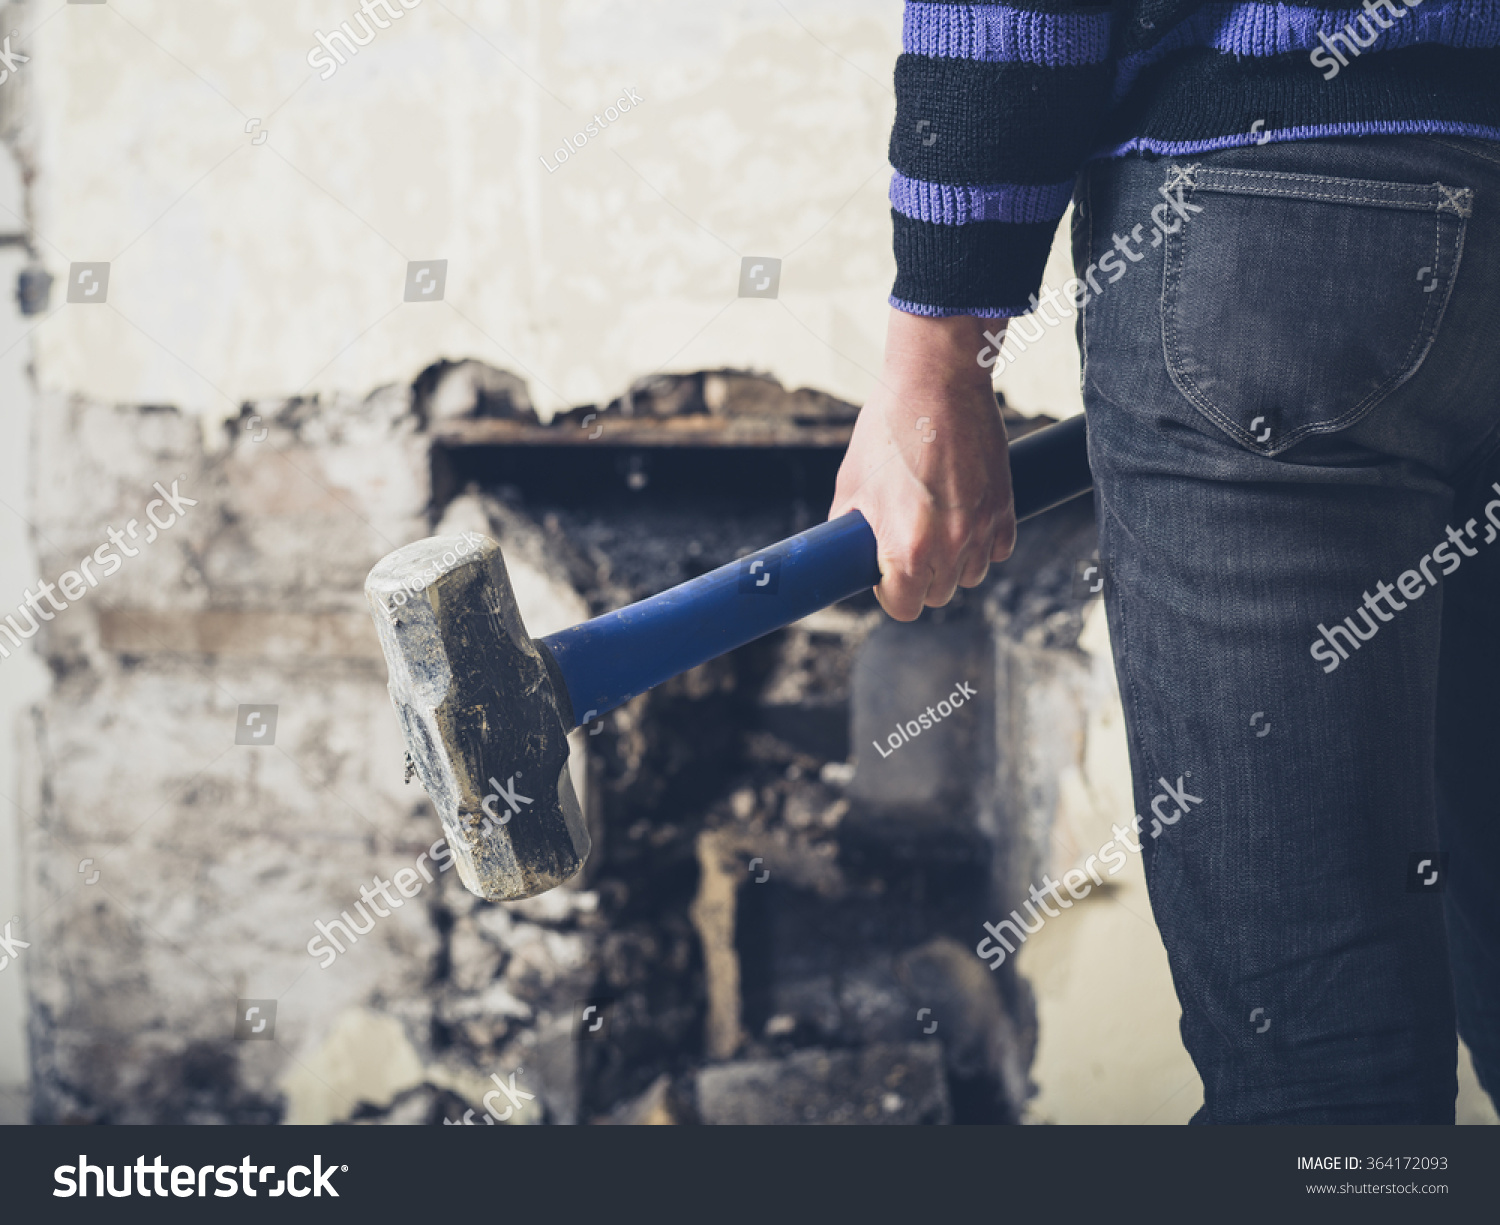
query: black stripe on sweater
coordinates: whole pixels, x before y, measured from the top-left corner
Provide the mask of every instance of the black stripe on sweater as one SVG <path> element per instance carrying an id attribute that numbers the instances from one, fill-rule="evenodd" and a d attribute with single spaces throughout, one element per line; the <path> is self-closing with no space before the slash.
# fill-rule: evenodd
<path id="1" fill-rule="evenodd" d="M 1154 45 L 1197 10 L 1205 7 L 1204 0 L 1135 0 L 1135 3 L 1118 3 L 1114 5 L 1115 15 L 1112 43 L 1113 52 L 1118 56 L 1132 54 Z M 1349 7 L 1355 7 L 1356 0 L 1347 0 Z M 1328 0 L 1335 5 L 1338 0 Z"/>
<path id="2" fill-rule="evenodd" d="M 1187 49 L 1173 54 L 1143 73 L 1120 110 L 1110 117 L 1104 142 L 1110 148 L 1138 135 L 1165 141 L 1193 141 L 1246 132 L 1255 119 L 1264 119 L 1266 129 L 1341 124 L 1436 120 L 1500 127 L 1500 50 L 1467 50 L 1425 45 L 1366 55 L 1327 81 L 1303 51 L 1260 60 L 1242 60 L 1207 49 Z"/>
<path id="3" fill-rule="evenodd" d="M 1025 305 L 1041 279 L 1057 223 L 1021 224 L 978 222 L 962 226 L 943 226 L 906 217 L 893 211 L 894 247 L 898 271 L 893 293 L 899 299 L 960 311 Z"/>
<path id="4" fill-rule="evenodd" d="M 1092 147 L 1113 78 L 1109 66 L 1051 67 L 1020 63 L 988 63 L 902 54 L 896 65 L 897 116 L 890 143 L 890 161 L 897 170 L 912 178 L 958 185 L 1009 183 L 1040 185 L 1070 180 Z"/>

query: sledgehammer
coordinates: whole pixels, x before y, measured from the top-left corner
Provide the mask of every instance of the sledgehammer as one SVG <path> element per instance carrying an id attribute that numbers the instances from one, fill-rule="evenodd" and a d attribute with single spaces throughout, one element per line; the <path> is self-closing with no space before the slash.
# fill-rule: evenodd
<path id="1" fill-rule="evenodd" d="M 549 890 L 576 874 L 589 854 L 590 840 L 568 771 L 568 731 L 689 669 L 881 582 L 874 535 L 862 515 L 852 512 L 652 597 L 536 641 L 526 634 L 498 544 L 480 536 L 428 538 L 392 552 L 371 570 L 365 587 L 389 669 L 389 690 L 403 729 L 409 760 L 437 810 L 464 884 L 485 900 L 517 900 Z M 1083 416 L 1030 433 L 1010 446 L 1011 470 L 1017 518 L 1023 520 L 1090 490 Z"/>

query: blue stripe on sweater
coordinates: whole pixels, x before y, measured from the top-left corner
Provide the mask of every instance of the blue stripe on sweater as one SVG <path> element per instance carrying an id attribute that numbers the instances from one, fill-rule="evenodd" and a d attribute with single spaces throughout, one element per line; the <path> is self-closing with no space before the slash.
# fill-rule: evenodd
<path id="1" fill-rule="evenodd" d="M 977 186 L 956 186 L 913 179 L 896 171 L 891 182 L 889 198 L 896 211 L 910 218 L 943 225 L 962 225 L 974 222 L 1000 222 L 1022 224 L 1056 221 L 1065 211 L 1073 192 L 1073 180 L 1057 184 L 1039 186 L 1004 184 Z"/>
<path id="2" fill-rule="evenodd" d="M 1170 141 L 1146 136 L 1135 137 L 1113 148 L 1103 150 L 1093 156 L 1099 158 L 1116 158 L 1143 151 L 1150 151 L 1162 156 L 1177 157 L 1276 141 L 1293 141 L 1364 136 L 1449 135 L 1500 143 L 1500 128 L 1456 121 L 1434 120 L 1390 120 L 1386 121 L 1355 121 L 1333 124 L 1309 125 L 1260 132 L 1239 133 L 1189 140 Z"/>
<path id="3" fill-rule="evenodd" d="M 893 294 L 888 297 L 888 304 L 905 313 L 932 318 L 939 318 L 961 316 L 972 316 L 989 319 L 1002 318 L 1014 318 L 1027 312 L 1029 306 L 1025 304 L 1009 307 L 997 307 L 951 308 L 918 303 L 899 298 Z"/>
<path id="4" fill-rule="evenodd" d="M 987 62 L 1022 62 L 1050 66 L 1077 66 L 1104 62 L 1108 54 L 1111 18 L 1109 13 L 1081 14 L 1033 12 L 997 4 L 959 5 L 910 1 L 905 6 L 903 22 L 903 46 L 906 53 L 941 58 L 961 58 Z"/>

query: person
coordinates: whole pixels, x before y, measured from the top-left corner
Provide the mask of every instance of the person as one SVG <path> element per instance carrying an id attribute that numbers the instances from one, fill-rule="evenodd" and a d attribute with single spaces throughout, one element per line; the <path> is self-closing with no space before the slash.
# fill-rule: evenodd
<path id="1" fill-rule="evenodd" d="M 1183 779 L 1201 803 L 1143 850 L 1149 893 L 1182 1010 L 1181 1036 L 1204 1082 L 1200 1123 L 1452 1123 L 1459 1033 L 1491 1098 L 1500 1086 L 1500 792 L 1490 777 L 1500 733 L 1500 96 L 1500 4 L 1478 0 L 1372 1 L 1344 12 L 1256 3 L 1014 1 L 1011 5 L 924 1 L 906 5 L 891 156 L 896 279 L 880 384 L 863 407 L 838 477 L 831 516 L 861 510 L 879 541 L 881 606 L 902 621 L 977 585 L 1014 544 L 1006 439 L 991 384 L 1008 320 L 1028 333 L 1076 315 L 1107 617 L 1126 722 L 1137 812 L 1169 781 Z M 1071 200 L 1075 279 L 1037 295 L 1053 232 Z"/>

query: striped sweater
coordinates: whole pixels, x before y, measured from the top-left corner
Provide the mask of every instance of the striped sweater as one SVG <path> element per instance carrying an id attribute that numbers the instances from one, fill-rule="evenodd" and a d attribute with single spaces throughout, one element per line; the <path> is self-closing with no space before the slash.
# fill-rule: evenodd
<path id="1" fill-rule="evenodd" d="M 1372 0 L 1335 9 L 1276 3 L 1203 3 L 1198 0 L 1012 0 L 1005 4 L 955 0 L 908 0 L 896 73 L 897 115 L 890 146 L 897 277 L 890 303 L 914 315 L 1008 317 L 1026 312 L 1078 172 L 1088 159 L 1139 153 L 1178 156 L 1239 145 L 1340 136 L 1442 133 L 1500 140 L 1500 0 Z"/>

